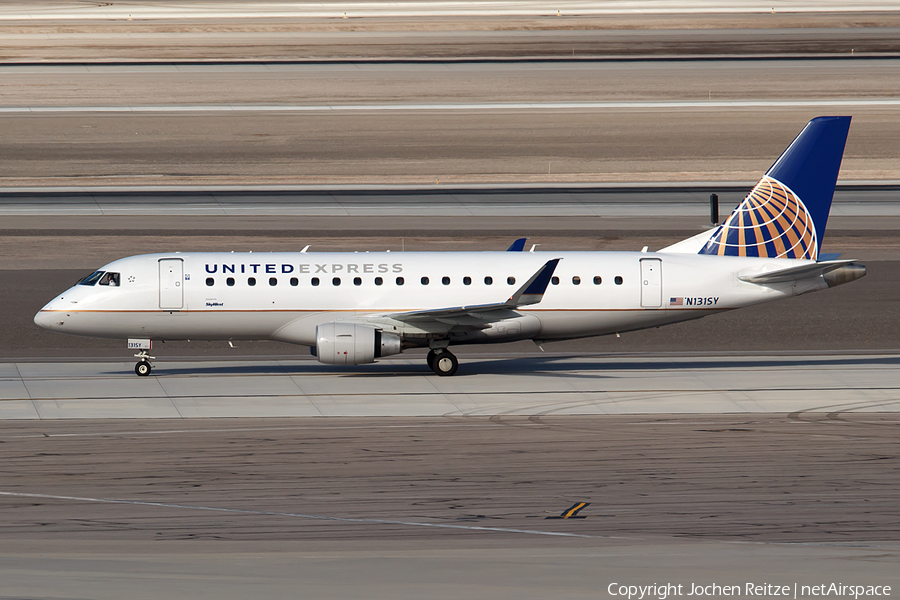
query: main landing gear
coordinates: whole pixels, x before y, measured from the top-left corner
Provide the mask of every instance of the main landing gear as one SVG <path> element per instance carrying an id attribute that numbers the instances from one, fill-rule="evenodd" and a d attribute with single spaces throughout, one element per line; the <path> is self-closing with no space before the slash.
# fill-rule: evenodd
<path id="1" fill-rule="evenodd" d="M 429 367 L 439 376 L 452 376 L 457 372 L 459 364 L 457 358 L 448 349 L 433 349 L 428 352 L 426 361 Z"/>
<path id="2" fill-rule="evenodd" d="M 152 367 L 150 360 L 156 358 L 149 355 L 148 351 L 143 350 L 134 356 L 139 359 L 135 366 L 135 373 L 139 376 L 147 376 L 151 373 Z"/>

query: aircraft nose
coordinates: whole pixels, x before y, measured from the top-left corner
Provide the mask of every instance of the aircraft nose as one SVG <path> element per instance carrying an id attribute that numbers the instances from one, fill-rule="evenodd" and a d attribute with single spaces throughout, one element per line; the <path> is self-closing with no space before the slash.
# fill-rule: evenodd
<path id="1" fill-rule="evenodd" d="M 59 325 L 60 318 L 58 314 L 42 309 L 34 316 L 34 323 L 39 327 L 50 330 Z"/>

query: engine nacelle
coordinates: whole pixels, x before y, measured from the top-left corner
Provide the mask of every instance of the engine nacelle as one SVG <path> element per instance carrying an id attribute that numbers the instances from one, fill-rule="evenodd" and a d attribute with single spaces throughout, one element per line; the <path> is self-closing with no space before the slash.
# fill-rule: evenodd
<path id="1" fill-rule="evenodd" d="M 326 364 L 349 365 L 361 364 L 374 362 L 376 358 L 401 353 L 401 341 L 398 336 L 384 333 L 380 330 L 368 325 L 350 323 L 332 322 L 318 325 L 316 329 L 316 345 L 313 352 L 319 361 Z"/>
<path id="2" fill-rule="evenodd" d="M 866 267 L 859 263 L 851 263 L 824 274 L 824 278 L 829 288 L 845 284 L 860 278 L 866 275 Z"/>

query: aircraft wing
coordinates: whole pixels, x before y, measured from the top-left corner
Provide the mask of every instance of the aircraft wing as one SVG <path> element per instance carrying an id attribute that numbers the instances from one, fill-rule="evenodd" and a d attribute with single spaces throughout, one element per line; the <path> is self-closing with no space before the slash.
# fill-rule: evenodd
<path id="1" fill-rule="evenodd" d="M 746 282 L 758 284 L 781 283 L 789 282 L 819 276 L 855 262 L 855 260 L 847 260 L 845 259 L 820 262 L 756 274 L 740 275 L 739 279 Z"/>
<path id="2" fill-rule="evenodd" d="M 405 322 L 438 321 L 468 317 L 489 321 L 494 319 L 489 313 L 497 313 L 496 318 L 507 318 L 507 312 L 522 306 L 536 304 L 541 301 L 552 276 L 560 259 L 554 259 L 547 262 L 536 272 L 513 294 L 504 302 L 433 309 L 390 314 L 386 316 L 392 319 Z"/>

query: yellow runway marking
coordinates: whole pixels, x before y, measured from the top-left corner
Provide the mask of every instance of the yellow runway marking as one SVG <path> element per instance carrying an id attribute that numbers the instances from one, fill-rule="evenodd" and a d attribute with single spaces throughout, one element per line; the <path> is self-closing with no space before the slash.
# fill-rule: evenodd
<path id="1" fill-rule="evenodd" d="M 572 518 L 579 519 L 583 519 L 587 517 L 582 516 L 577 516 L 580 511 L 591 504 L 587 502 L 579 502 L 562 512 L 560 516 L 556 516 L 546 517 L 546 519 L 568 519 Z"/>

